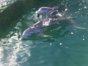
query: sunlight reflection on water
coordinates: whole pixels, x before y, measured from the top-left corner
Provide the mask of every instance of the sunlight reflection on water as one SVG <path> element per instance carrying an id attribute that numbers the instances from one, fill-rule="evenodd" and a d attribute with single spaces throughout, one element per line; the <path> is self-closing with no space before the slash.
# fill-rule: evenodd
<path id="1" fill-rule="evenodd" d="M 3 59 L 4 54 L 3 53 L 3 49 L 4 51 L 3 47 L 0 47 L 0 62 L 2 58 Z"/>
<path id="2" fill-rule="evenodd" d="M 2 11 L 8 7 L 8 5 L 10 5 L 16 1 L 17 0 L 0 0 L 0 12 L 4 12 Z"/>
<path id="3" fill-rule="evenodd" d="M 79 42 L 85 43 L 82 41 L 86 41 L 87 39 L 87 34 L 84 34 L 88 32 L 88 29 L 87 32 L 82 30 L 67 28 L 66 27 L 64 31 L 64 29 L 59 32 L 64 35 L 61 35 L 57 36 L 57 35 L 55 36 L 60 38 L 55 38 L 55 40 L 57 44 L 57 47 L 54 43 L 50 42 L 49 44 L 45 42 L 42 41 L 42 39 L 38 41 L 34 41 L 29 40 L 23 41 L 19 41 L 19 37 L 20 37 L 24 29 L 25 29 L 33 24 L 40 19 L 42 19 L 42 17 L 38 18 L 37 19 L 35 14 L 33 14 L 34 12 L 31 13 L 23 15 L 23 17 L 22 17 L 14 28 L 16 31 L 13 30 L 9 32 L 10 33 L 6 36 L 9 38 L 5 38 L 1 39 L 0 50 L 0 66 L 21 66 L 21 64 L 26 62 L 26 61 L 30 59 L 28 58 L 32 56 L 32 57 L 33 60 L 29 61 L 28 63 L 32 61 L 33 65 L 34 66 L 38 66 L 36 65 L 43 66 L 40 64 L 45 64 L 45 66 L 49 65 L 50 66 L 66 66 L 63 63 L 63 61 L 68 62 L 68 66 L 72 64 L 69 64 L 70 60 L 69 63 L 67 60 L 69 60 L 68 58 L 64 59 L 66 57 L 62 58 L 59 58 L 64 56 L 66 50 L 67 51 L 68 49 L 68 53 L 72 53 L 72 56 L 74 59 L 76 55 L 79 60 L 78 56 L 79 54 L 78 54 L 77 56 L 78 51 L 83 50 L 78 46 L 80 46 Z M 87 6 L 83 6 L 81 2 L 80 5 L 84 7 L 80 8 L 77 9 L 79 10 L 73 13 L 70 12 L 69 13 L 67 12 L 68 15 L 70 13 L 70 14 L 73 19 L 74 15 L 75 17 L 79 17 L 82 14 L 80 14 L 83 8 L 84 9 L 88 9 Z M 63 49 L 64 46 L 64 52 L 62 52 L 63 50 L 61 52 L 60 47 L 58 50 L 58 46 L 59 46 Z M 83 25 L 84 25 L 82 21 L 79 20 L 83 18 L 81 18 L 78 20 L 75 21 L 80 21 L 80 24 Z M 65 33 L 65 31 L 66 29 L 70 31 L 71 32 Z M 53 65 L 53 62 L 57 63 L 58 65 Z M 87 28 L 87 22 L 85 21 L 86 24 L 85 25 Z M 80 56 L 80 58 L 83 57 L 82 52 L 81 54 L 82 56 Z M 83 46 L 86 47 L 83 45 L 82 47 L 84 50 Z M 69 7 L 68 9 L 67 11 L 69 11 Z M 67 14 L 66 16 L 69 17 Z M 32 54 L 32 55 L 31 56 L 31 52 L 32 52 Z M 72 11 L 74 10 L 72 9 L 71 9 Z M 59 27 L 58 31 L 60 29 Z M 34 42 L 36 43 L 34 44 L 33 42 Z M 31 51 L 29 51 L 31 50 L 29 49 L 33 50 Z M 59 54 L 62 53 L 62 55 Z M 78 59 L 77 62 L 79 62 Z M 60 63 L 62 65 L 59 65 Z M 82 15 L 83 16 L 86 14 Z M 66 34 L 65 36 L 64 33 Z M 85 20 L 87 20 L 86 18 Z M 77 49 L 77 53 L 76 51 Z M 52 59 L 53 57 L 53 61 Z M 57 60 L 58 58 L 58 62 Z M 73 61 L 72 63 L 74 63 Z M 28 64 L 27 66 L 29 66 Z M 78 15 L 79 13 L 79 16 Z M 82 35 L 79 35 L 80 34 Z M 31 46 L 32 45 L 34 46 Z M 54 46 L 56 47 L 53 47 Z M 86 48 L 87 50 L 87 47 Z M 53 56 L 54 55 L 56 56 Z M 58 63 L 59 61 L 59 64 Z"/>
<path id="4" fill-rule="evenodd" d="M 17 66 L 20 66 L 19 63 L 23 63 L 27 61 L 27 56 L 30 57 L 31 55 L 29 49 L 31 48 L 29 46 L 31 44 L 31 42 L 28 42 L 29 43 L 29 45 L 26 44 L 27 42 L 26 43 L 23 43 L 20 41 L 15 43 L 15 45 L 14 46 L 12 46 L 12 49 L 11 49 L 12 51 L 11 51 L 11 54 L 7 57 L 9 59 L 8 61 L 10 61 L 8 62 L 8 66 L 16 66 L 17 65 Z M 27 56 L 25 56 L 25 53 Z M 21 60 L 20 58 L 22 58 Z M 13 42 L 12 43 L 13 44 Z M 19 57 L 21 57 L 19 58 Z M 10 42 L 11 43 L 11 42 Z M 19 60 L 20 59 L 20 60 Z"/>
<path id="5" fill-rule="evenodd" d="M 2 62 L 3 61 L 4 62 L 4 64 L 3 63 L 0 63 L 0 66 L 20 66 L 19 64 L 22 63 L 26 62 L 28 57 L 30 57 L 32 55 L 30 54 L 30 45 L 33 43 L 30 41 L 23 42 L 18 40 L 18 34 L 15 33 L 15 36 L 12 36 L 11 38 L 8 39 L 4 39 L 2 40 L 4 42 L 4 44 L 1 44 L 1 47 L 0 47 L 0 60 Z M 7 40 L 6 45 L 5 42 Z M 4 59 L 4 57 L 6 58 Z M 8 42 L 8 44 L 7 43 Z M 5 59 L 7 59 L 5 60 Z M 5 55 L 4 55 L 5 54 Z M 20 58 L 21 58 L 21 59 Z M 20 59 L 20 60 L 19 60 Z M 4 60 L 4 61 L 3 60 Z"/>

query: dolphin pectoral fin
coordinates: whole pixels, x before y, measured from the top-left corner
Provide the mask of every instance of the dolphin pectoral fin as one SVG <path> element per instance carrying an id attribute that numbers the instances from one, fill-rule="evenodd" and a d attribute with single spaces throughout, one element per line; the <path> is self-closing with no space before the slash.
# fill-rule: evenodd
<path id="1" fill-rule="evenodd" d="M 42 33 L 39 33 L 38 36 L 45 37 L 51 37 L 48 35 L 46 35 Z"/>

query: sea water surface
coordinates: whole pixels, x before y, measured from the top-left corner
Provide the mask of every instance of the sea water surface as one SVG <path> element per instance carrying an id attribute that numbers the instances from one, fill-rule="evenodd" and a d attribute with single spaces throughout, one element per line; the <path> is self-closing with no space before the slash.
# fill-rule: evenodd
<path id="1" fill-rule="evenodd" d="M 1 38 L 0 43 L 0 66 L 88 66 L 88 28 L 88 1 L 86 0 L 65 0 L 61 1 L 66 5 L 66 12 L 64 14 L 65 17 L 71 18 L 79 25 L 83 27 L 87 28 L 87 29 L 78 29 L 71 26 L 66 26 L 62 25 L 58 26 L 58 28 L 51 27 L 48 32 L 47 28 L 45 32 L 45 33 L 53 37 L 46 38 L 42 38 L 37 36 L 38 37 L 33 37 L 29 39 L 20 41 L 19 39 L 22 33 L 25 29 L 29 27 L 35 23 L 42 18 L 37 18 L 35 13 L 34 13 L 39 7 L 47 5 L 48 6 L 52 6 L 60 4 L 59 0 L 55 0 L 52 2 L 45 0 L 44 1 L 40 3 L 40 5 L 33 8 L 28 12 L 23 15 L 22 18 L 19 19 L 16 26 L 14 28 L 10 29 L 8 34 L 3 38 Z M 44 4 L 41 4 L 42 3 Z"/>

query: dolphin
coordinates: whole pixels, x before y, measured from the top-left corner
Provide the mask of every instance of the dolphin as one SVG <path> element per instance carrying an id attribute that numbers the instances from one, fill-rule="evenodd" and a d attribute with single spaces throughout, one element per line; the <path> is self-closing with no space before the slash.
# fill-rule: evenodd
<path id="1" fill-rule="evenodd" d="M 52 7 L 41 7 L 35 12 L 39 18 L 39 15 L 49 15 L 47 16 L 51 15 L 53 14 L 49 14 L 53 12 L 54 12 L 53 16 L 55 13 L 60 13 L 64 11 L 65 11 L 65 5 L 64 4 L 60 4 L 60 5 Z"/>
<path id="2" fill-rule="evenodd" d="M 25 29 L 20 39 L 21 40 L 27 37 L 27 36 L 31 36 L 31 35 L 36 33 L 39 34 L 40 36 L 47 37 L 48 35 L 45 35 L 45 34 L 41 33 L 41 31 L 42 29 L 51 25 L 59 22 L 57 22 L 59 20 L 55 18 L 58 18 L 55 14 L 58 12 L 56 11 L 58 9 L 59 10 L 59 8 L 61 9 L 60 7 L 58 8 L 57 7 L 42 7 L 40 8 L 35 12 L 39 16 L 39 15 L 44 15 L 45 14 L 46 15 L 46 19 L 43 19 L 43 20 L 39 21 L 32 26 L 28 28 L 26 30 Z M 54 17 L 54 19 L 52 19 Z M 56 10 L 54 11 L 54 10 Z M 62 7 L 62 6 L 61 6 Z"/>
<path id="3" fill-rule="evenodd" d="M 42 33 L 42 31 L 43 29 L 49 27 L 47 26 L 51 26 L 55 24 L 64 24 L 71 25 L 76 28 L 83 29 L 87 29 L 79 26 L 71 19 L 66 18 L 59 15 L 58 16 L 56 11 L 51 12 L 48 16 L 47 13 L 47 11 L 50 12 L 51 8 L 47 7 L 43 7 L 41 8 L 37 11 L 35 12 L 38 14 L 42 14 L 46 13 L 47 16 L 48 17 L 37 22 L 33 25 L 25 30 L 24 31 L 21 37 L 20 36 L 20 40 L 25 39 L 25 38 L 34 34 L 38 34 L 40 36 L 45 37 L 49 37 L 49 35 L 46 35 Z"/>
<path id="4" fill-rule="evenodd" d="M 75 23 L 72 19 L 69 19 L 69 18 L 65 18 L 62 16 L 62 14 L 60 14 L 61 12 L 65 11 L 65 5 L 62 4 L 63 5 L 55 6 L 55 7 L 40 7 L 35 13 L 38 15 L 44 15 L 45 14 L 46 15 L 46 20 L 47 18 L 51 18 L 52 20 L 53 18 L 57 20 L 59 19 L 59 20 L 63 20 L 64 21 L 64 19 L 67 21 L 67 20 L 70 20 L 70 22 L 69 22 L 70 24 L 73 25 L 73 27 L 78 28 L 78 29 L 88 29 L 80 26 Z M 63 23 L 63 22 L 60 22 Z M 46 22 L 46 21 L 45 22 Z M 66 23 L 67 23 L 67 22 Z"/>
<path id="5" fill-rule="evenodd" d="M 77 28 L 83 29 L 87 29 L 85 28 L 83 28 L 77 25 L 73 20 L 65 18 L 59 17 L 61 18 L 49 18 L 41 20 L 36 23 L 30 27 L 29 27 L 25 30 L 24 31 L 20 39 L 21 40 L 22 40 L 28 37 L 29 36 L 34 35 L 32 34 L 37 34 L 38 36 L 45 37 L 51 37 L 48 35 L 46 35 L 42 33 L 42 30 L 50 26 L 52 26 L 56 24 L 64 24 L 71 25 Z"/>
<path id="6" fill-rule="evenodd" d="M 40 8 L 35 12 L 37 15 L 38 18 L 40 15 L 47 17 L 45 18 L 56 18 L 57 16 L 56 15 L 57 13 L 60 14 L 59 17 L 61 14 L 57 12 L 59 11 L 55 10 L 54 12 L 53 8 L 49 7 L 42 7 Z"/>

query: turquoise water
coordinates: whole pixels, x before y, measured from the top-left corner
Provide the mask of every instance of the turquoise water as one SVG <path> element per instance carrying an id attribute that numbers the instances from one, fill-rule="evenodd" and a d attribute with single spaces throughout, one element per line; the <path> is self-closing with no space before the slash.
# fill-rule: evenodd
<path id="1" fill-rule="evenodd" d="M 58 0 L 50 2 L 51 1 L 47 2 L 47 0 L 44 0 L 45 3 L 39 5 L 31 9 L 31 11 L 24 14 L 18 21 L 16 26 L 11 29 L 9 29 L 9 33 L 3 38 L 1 39 L 0 44 L 0 66 L 88 66 L 88 39 L 88 29 L 82 30 L 84 29 L 78 29 L 71 26 L 67 26 L 61 25 L 60 24 L 59 29 L 58 29 L 54 27 L 50 27 L 50 29 L 46 30 L 45 33 L 51 36 L 53 37 L 47 38 L 43 38 L 36 36 L 38 37 L 32 37 L 31 39 L 20 41 L 18 40 L 20 37 L 22 33 L 25 29 L 29 27 L 33 24 L 37 22 L 37 21 L 41 19 L 41 16 L 40 18 L 36 18 L 36 15 L 34 13 L 39 7 L 47 5 L 48 6 L 58 5 L 58 3 L 61 3 Z M 66 17 L 72 18 L 75 22 L 83 27 L 88 28 L 87 24 L 88 18 L 87 13 L 88 15 L 88 1 L 86 0 L 65 0 L 64 3 L 66 4 L 66 8 L 67 10 L 64 15 Z"/>

